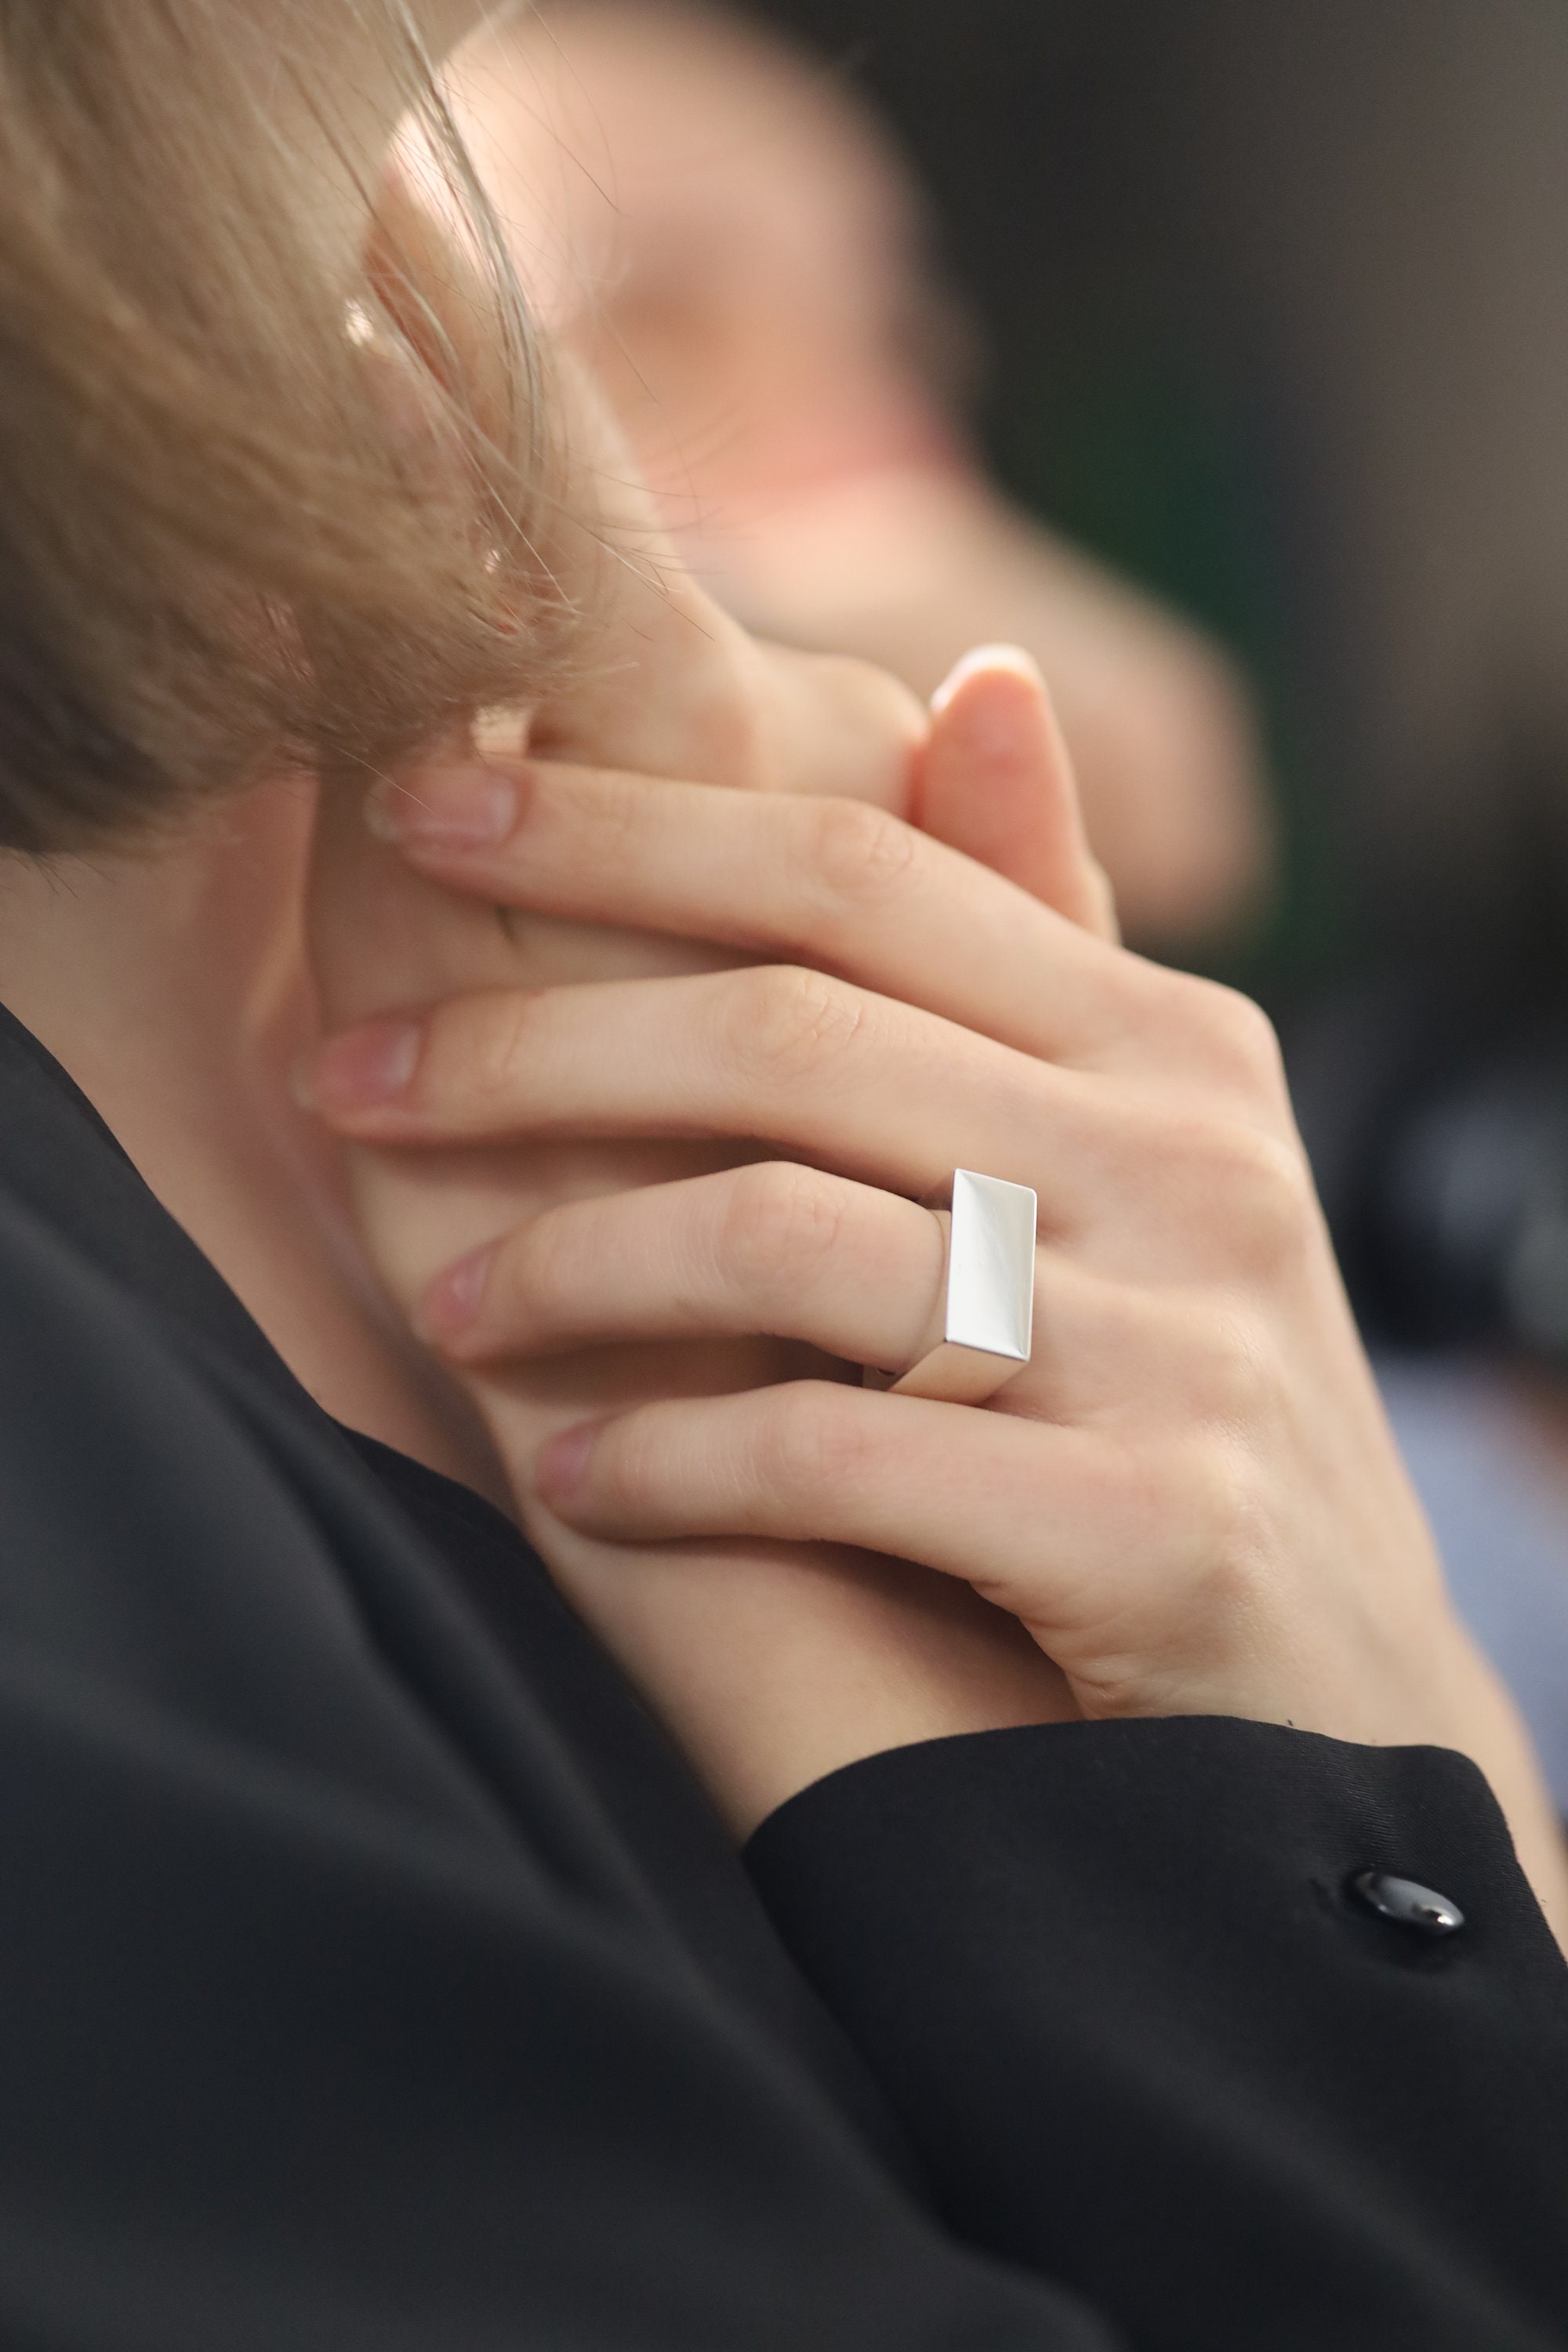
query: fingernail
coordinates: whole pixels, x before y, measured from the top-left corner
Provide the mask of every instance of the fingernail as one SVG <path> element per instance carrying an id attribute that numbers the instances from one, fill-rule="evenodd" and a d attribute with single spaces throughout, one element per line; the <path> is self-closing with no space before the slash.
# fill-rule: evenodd
<path id="1" fill-rule="evenodd" d="M 580 1486 L 599 1433 L 599 1423 L 577 1424 L 553 1435 L 545 1443 L 535 1461 L 535 1482 L 542 1499 L 552 1506 L 566 1504 Z"/>
<path id="2" fill-rule="evenodd" d="M 1035 685 L 1044 685 L 1043 674 L 1034 657 L 1022 646 L 999 643 L 980 646 L 963 655 L 931 697 L 930 707 L 933 717 L 940 716 L 968 679 L 984 671 L 1005 670 L 1025 677 Z"/>
<path id="3" fill-rule="evenodd" d="M 367 1109 L 390 1101 L 404 1092 L 414 1076 L 421 1050 L 422 1032 L 418 1024 L 402 1018 L 388 1018 L 363 1024 L 335 1038 L 321 1050 L 304 1075 L 307 1107 L 342 1111 Z"/>
<path id="4" fill-rule="evenodd" d="M 426 770 L 406 780 L 384 775 L 366 796 L 363 811 L 366 826 L 378 839 L 410 848 L 478 849 L 500 845 L 514 827 L 519 812 L 516 779 L 498 768 L 469 765 Z"/>
<path id="5" fill-rule="evenodd" d="M 461 1334 L 475 1319 L 499 1245 L 493 1242 L 471 1253 L 444 1270 L 426 1289 L 416 1318 L 421 1336 L 434 1340 L 451 1339 Z"/>

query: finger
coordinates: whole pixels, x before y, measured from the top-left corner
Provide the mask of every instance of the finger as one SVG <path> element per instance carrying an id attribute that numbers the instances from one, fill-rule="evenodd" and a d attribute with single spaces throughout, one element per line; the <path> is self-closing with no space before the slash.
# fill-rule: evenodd
<path id="1" fill-rule="evenodd" d="M 940 1338 L 945 1265 L 944 1218 L 899 1197 L 791 1162 L 757 1162 L 717 1174 L 554 1207 L 440 1275 L 424 1296 L 421 1329 L 457 1360 L 475 1364 L 623 1342 L 762 1335 L 801 1341 L 844 1360 L 901 1372 Z"/>
<path id="2" fill-rule="evenodd" d="M 930 717 L 908 687 L 876 665 L 843 656 L 811 654 L 763 643 L 753 647 L 760 668 L 756 732 L 759 748 L 757 781 L 771 793 L 839 797 L 866 803 L 908 817 L 917 765 L 930 734 Z"/>
<path id="3" fill-rule="evenodd" d="M 1111 949 L 964 855 L 859 802 L 737 793 L 709 786 L 538 762 L 435 770 L 379 789 L 366 816 L 424 874 L 489 901 L 542 914 L 704 940 L 733 952 L 816 965 L 1037 1055 L 1104 1066 L 1170 1027 L 1173 977 Z"/>
<path id="4" fill-rule="evenodd" d="M 799 1342 L 842 1361 L 900 1373 L 931 1350 L 945 1335 L 946 1217 L 895 1196 L 793 1162 L 752 1162 L 739 1169 L 555 1205 L 445 1269 L 426 1288 L 417 1316 L 422 1333 L 455 1360 L 472 1367 L 634 1342 L 765 1337 Z M 1197 1311 L 1184 1292 L 1161 1292 L 1104 1276 L 1056 1251 L 1037 1255 L 1033 1357 L 994 1399 L 998 1411 L 1058 1421 L 1122 1414 L 1134 1394 L 1144 1412 L 1234 1420 L 1259 1352 L 1233 1318 Z"/>
<path id="5" fill-rule="evenodd" d="M 966 655 L 932 698 L 932 732 L 916 768 L 913 819 L 924 831 L 1012 881 L 1068 920 L 1100 938 L 1118 938 L 1110 886 L 1088 845 L 1072 761 L 1040 671 L 1022 648 L 990 645 Z"/>
<path id="6" fill-rule="evenodd" d="M 500 991 L 450 1000 L 424 1014 L 374 1022 L 331 1040 L 314 1059 L 302 1088 L 309 1102 L 345 1136 L 383 1144 L 500 1143 L 553 1137 L 732 1138 L 756 1140 L 918 1200 L 934 1194 L 959 1165 L 1034 1187 L 1053 1226 L 1149 1177 L 1150 1116 L 1136 1094 L 1019 1054 L 922 1012 L 797 967 L 755 967 L 715 974 L 552 990 L 532 995 Z"/>
<path id="7" fill-rule="evenodd" d="M 663 543 L 646 495 L 627 483 L 618 493 L 620 536 L 643 551 L 641 559 L 607 575 L 602 561 L 593 593 L 607 656 L 569 671 L 531 709 L 529 746 L 539 756 L 762 793 L 846 795 L 907 815 L 916 760 L 929 732 L 929 716 L 906 687 L 872 665 L 840 656 L 809 655 L 760 643 L 715 605 Z M 650 695 L 648 678 L 660 679 L 663 690 Z M 621 475 L 636 472 L 624 458 Z"/>
<path id="8" fill-rule="evenodd" d="M 579 1531 L 622 1543 L 740 1537 L 845 1542 L 962 1578 L 1022 1619 L 1070 1674 L 1075 1637 L 1113 1618 L 1126 1587 L 1159 1540 L 1168 1569 L 1171 1608 L 1180 1608 L 1185 1562 L 1214 1530 L 1197 1494 L 1176 1494 L 1181 1470 L 1152 1455 L 1140 1465 L 1116 1439 L 1100 1431 L 1054 1427 L 991 1412 L 808 1381 L 722 1398 L 663 1402 L 557 1433 L 539 1453 L 533 1475 L 544 1506 Z"/>

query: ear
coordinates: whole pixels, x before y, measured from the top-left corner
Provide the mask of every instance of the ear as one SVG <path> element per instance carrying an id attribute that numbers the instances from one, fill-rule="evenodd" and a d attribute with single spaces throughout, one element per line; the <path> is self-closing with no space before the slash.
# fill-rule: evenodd
<path id="1" fill-rule="evenodd" d="M 913 815 L 922 830 L 1006 877 L 1073 922 L 1104 939 L 1119 937 L 1110 887 L 1088 843 L 1072 763 L 1042 676 L 1028 655 L 1017 647 L 991 645 L 966 655 L 933 698 L 931 731 L 916 770 Z"/>

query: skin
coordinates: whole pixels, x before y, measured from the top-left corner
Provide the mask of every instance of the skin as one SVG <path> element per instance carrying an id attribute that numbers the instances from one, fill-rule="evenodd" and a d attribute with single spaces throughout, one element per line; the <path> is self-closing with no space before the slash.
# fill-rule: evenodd
<path id="1" fill-rule="evenodd" d="M 1061 745 L 1037 686 L 1016 662 L 978 668 L 927 729 L 905 696 L 857 667 L 773 656 L 648 559 L 594 571 L 601 533 L 584 527 L 584 576 L 599 583 L 592 662 L 529 715 L 528 751 L 481 779 L 524 788 L 533 824 L 458 855 L 400 822 L 473 784 L 474 753 L 453 747 L 374 801 L 328 794 L 312 835 L 310 796 L 287 779 L 157 856 L 12 867 L 4 877 L 0 993 L 63 1060 L 318 1396 L 344 1419 L 512 1499 L 558 1576 L 663 1712 L 738 1832 L 822 1770 L 905 1739 L 1068 1716 L 1223 1707 L 1373 1739 L 1440 1738 L 1479 1756 L 1502 1797 L 1544 1903 L 1562 1918 L 1562 1861 L 1522 1734 L 1453 1620 L 1350 1329 L 1258 1016 L 1115 949 Z M 929 1315 L 934 1263 L 924 1195 L 956 1163 L 1032 1177 L 1047 1206 L 1039 1366 L 994 1412 L 866 1395 L 840 1374 L 910 1339 L 875 1317 L 893 1297 Z M 524 1230 L 548 1214 L 567 1252 L 623 1277 L 549 1308 Z M 485 1285 L 466 1341 L 429 1286 L 477 1242 L 507 1241 Z M 787 1226 L 835 1243 L 782 1316 L 773 1248 L 781 1197 Z M 345 1160 L 288 1097 L 288 1065 L 304 1050 L 316 1108 L 357 1145 Z M 441 1334 L 457 1378 L 437 1384 L 385 1294 Z M 584 405 L 584 493 L 623 470 Z M 332 1021 L 361 1025 L 316 1051 L 321 995 Z M 633 1280 L 647 1249 L 668 1282 Z"/>
<path id="2" fill-rule="evenodd" d="M 502 1500 L 508 1487 L 481 1424 L 449 1381 L 438 1379 L 388 1305 L 363 1258 L 340 1156 L 289 1094 L 289 1068 L 320 1031 L 301 919 L 315 807 L 311 790 L 288 780 L 265 787 L 156 855 L 35 861 L 0 856 L 0 999 L 50 1049 L 92 1101 L 158 1197 L 211 1258 L 312 1394 L 337 1416 Z"/>

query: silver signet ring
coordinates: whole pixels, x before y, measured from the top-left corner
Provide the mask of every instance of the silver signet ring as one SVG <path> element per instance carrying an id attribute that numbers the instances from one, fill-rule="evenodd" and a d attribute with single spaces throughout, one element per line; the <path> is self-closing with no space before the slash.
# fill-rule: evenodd
<path id="1" fill-rule="evenodd" d="M 1031 1188 L 961 1169 L 953 1176 L 942 1340 L 891 1384 L 892 1392 L 955 1402 L 981 1403 L 1018 1374 L 1031 1355 L 1038 1199 Z"/>

